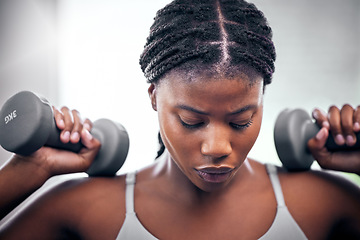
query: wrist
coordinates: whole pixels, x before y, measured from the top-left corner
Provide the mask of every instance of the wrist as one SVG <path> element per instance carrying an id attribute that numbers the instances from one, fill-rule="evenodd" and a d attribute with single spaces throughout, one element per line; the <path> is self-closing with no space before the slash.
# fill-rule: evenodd
<path id="1" fill-rule="evenodd" d="M 32 157 L 17 155 L 15 154 L 9 162 L 8 167 L 14 169 L 14 173 L 15 173 L 23 179 L 27 179 L 29 182 L 40 186 L 52 176 L 48 166 L 45 166 L 46 162 L 47 161 L 43 161 L 43 163 L 41 163 Z"/>

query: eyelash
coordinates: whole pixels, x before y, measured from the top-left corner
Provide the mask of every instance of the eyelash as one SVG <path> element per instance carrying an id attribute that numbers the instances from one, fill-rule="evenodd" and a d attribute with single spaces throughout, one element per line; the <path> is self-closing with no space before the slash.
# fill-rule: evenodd
<path id="1" fill-rule="evenodd" d="M 192 124 L 188 124 L 183 121 L 180 119 L 181 124 L 186 128 L 189 129 L 195 129 L 200 127 L 204 124 L 201 122 L 202 123 Z"/>
<path id="2" fill-rule="evenodd" d="M 250 121 L 243 125 L 236 124 L 234 123 L 230 123 L 230 125 L 234 128 L 238 130 L 242 130 L 247 128 L 251 126 L 253 122 L 252 118 Z"/>
<path id="3" fill-rule="evenodd" d="M 253 122 L 252 118 L 250 121 L 243 125 L 236 124 L 234 123 L 230 123 L 230 126 L 237 130 L 242 130 L 247 128 L 250 127 Z M 199 128 L 204 124 L 203 122 L 195 124 L 188 124 L 183 121 L 180 119 L 181 124 L 186 128 L 189 129 L 195 129 Z"/>

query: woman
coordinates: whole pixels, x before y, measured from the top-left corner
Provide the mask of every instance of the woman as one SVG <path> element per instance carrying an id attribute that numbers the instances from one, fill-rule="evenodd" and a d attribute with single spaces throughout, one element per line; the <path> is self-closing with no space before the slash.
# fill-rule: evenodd
<path id="1" fill-rule="evenodd" d="M 136 172 L 111 178 L 87 178 L 69 181 L 53 189 L 39 199 L 2 230 L 0 238 L 11 239 L 222 239 L 295 239 L 358 238 L 360 230 L 360 189 L 344 179 L 322 172 L 312 171 L 297 173 L 288 173 L 284 170 L 270 165 L 265 165 L 246 157 L 259 133 L 262 118 L 263 96 L 266 85 L 270 83 L 274 71 L 275 49 L 271 40 L 272 33 L 262 13 L 253 5 L 243 1 L 183 1 L 173 2 L 158 12 L 140 60 L 140 64 L 150 85 L 148 90 L 152 107 L 158 114 L 162 147 L 157 160 L 151 165 Z M 64 142 L 83 142 L 85 148 L 78 154 L 44 147 L 29 157 L 15 155 L 0 171 L 0 191 L 6 190 L 8 194 L 1 194 L 0 204 L 2 217 L 43 184 L 49 177 L 60 174 L 87 170 L 101 145 L 90 133 L 91 123 L 88 119 L 82 122 L 77 112 L 64 108 L 54 111 L 57 124 L 62 131 L 60 138 Z M 355 132 L 359 131 L 360 110 L 345 104 L 342 109 L 331 107 L 327 115 L 316 109 L 313 116 L 322 128 L 316 136 L 308 142 L 309 149 L 322 167 L 360 174 L 360 152 L 329 153 L 324 146 L 330 129 L 338 144 L 353 145 L 356 141 Z"/>

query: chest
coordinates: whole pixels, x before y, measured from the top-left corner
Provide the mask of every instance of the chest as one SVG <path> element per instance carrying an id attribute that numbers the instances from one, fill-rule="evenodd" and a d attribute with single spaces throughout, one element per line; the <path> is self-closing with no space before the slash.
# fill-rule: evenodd
<path id="1" fill-rule="evenodd" d="M 202 201 L 199 204 L 195 202 L 185 204 L 179 203 L 175 198 L 173 201 L 157 199 L 155 202 L 150 201 L 144 202 L 140 200 L 135 202 L 135 207 L 137 214 L 139 220 L 144 227 L 156 237 L 162 239 L 189 239 L 189 235 L 193 239 L 238 239 L 240 235 L 244 239 L 257 239 L 264 235 L 270 227 L 275 217 L 277 204 L 272 191 L 262 191 L 257 197 L 251 195 L 228 198 L 220 198 L 210 202 Z"/>

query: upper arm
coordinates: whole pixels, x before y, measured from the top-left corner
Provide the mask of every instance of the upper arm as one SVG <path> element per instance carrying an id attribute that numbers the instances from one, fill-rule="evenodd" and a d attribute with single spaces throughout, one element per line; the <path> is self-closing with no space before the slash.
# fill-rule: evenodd
<path id="1" fill-rule="evenodd" d="M 324 238 L 335 232 L 346 223 L 348 227 L 354 229 L 351 231 L 360 233 L 360 188 L 351 182 L 340 176 L 321 171 L 309 171 L 300 173 L 280 174 L 280 178 L 283 189 L 285 200 L 289 210 L 302 229 L 309 238 Z"/>
<path id="2" fill-rule="evenodd" d="M 329 195 L 324 197 L 330 199 L 331 203 L 331 207 L 334 212 L 333 216 L 334 216 L 329 233 L 328 232 L 328 237 L 332 239 L 360 239 L 360 187 L 339 175 L 327 174 L 319 172 L 319 177 L 328 184 L 324 185 L 328 188 Z"/>
<path id="3" fill-rule="evenodd" d="M 7 220 L 2 225 L 0 231 L 0 239 L 27 239 L 50 238 L 54 239 L 57 233 L 59 233 L 61 228 L 59 218 L 63 214 L 57 210 L 61 202 L 55 200 L 62 197 L 61 190 L 64 189 L 64 183 L 56 183 L 60 185 L 48 184 L 51 186 L 44 186 L 41 188 L 27 199 L 14 211 L 9 215 Z M 61 179 L 57 179 L 57 181 L 61 181 Z"/>

